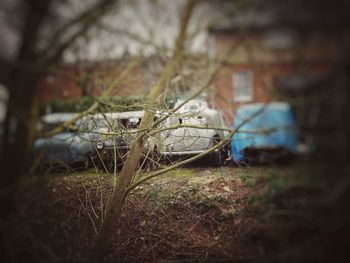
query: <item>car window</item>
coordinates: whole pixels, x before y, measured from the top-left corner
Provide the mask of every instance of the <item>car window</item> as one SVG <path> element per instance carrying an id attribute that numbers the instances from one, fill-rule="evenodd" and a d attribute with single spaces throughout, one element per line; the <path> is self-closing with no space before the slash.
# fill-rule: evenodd
<path id="1" fill-rule="evenodd" d="M 126 127 L 126 128 L 130 129 L 134 129 L 139 127 L 141 120 L 141 118 L 129 118 L 128 120 L 127 118 Z"/>
<path id="2" fill-rule="evenodd" d="M 102 119 L 90 119 L 87 121 L 83 122 L 83 128 L 86 128 L 82 130 L 89 130 L 87 131 L 95 130 L 101 128 L 108 127 L 108 124 L 106 120 Z"/>
<path id="3" fill-rule="evenodd" d="M 102 121 L 101 119 L 93 118 L 84 118 L 77 120 L 74 124 L 80 132 L 88 132 L 96 129 L 102 127 Z"/>
<path id="4" fill-rule="evenodd" d="M 185 107 L 185 110 L 194 111 L 198 110 L 199 108 L 199 106 L 194 104 L 190 105 L 186 105 Z"/>
<path id="5" fill-rule="evenodd" d="M 43 126 L 42 131 L 45 133 L 50 131 L 54 129 L 63 125 L 65 123 L 63 122 L 52 122 L 48 123 L 44 123 Z M 67 132 L 73 132 L 77 131 L 77 129 L 76 125 L 72 125 L 72 127 L 70 128 L 65 128 L 64 131 Z"/>
<path id="6" fill-rule="evenodd" d="M 136 118 L 136 117 L 134 118 L 124 118 L 118 119 L 117 123 L 115 123 L 119 125 L 115 125 L 114 124 L 115 128 L 122 129 L 135 129 L 139 127 L 141 120 L 141 118 Z"/>
<path id="7" fill-rule="evenodd" d="M 108 128 L 109 131 L 115 131 L 119 129 L 121 129 L 121 125 L 119 121 L 120 120 L 115 119 L 105 116 L 104 115 L 103 119 L 99 119 L 98 126 L 98 128 Z"/>

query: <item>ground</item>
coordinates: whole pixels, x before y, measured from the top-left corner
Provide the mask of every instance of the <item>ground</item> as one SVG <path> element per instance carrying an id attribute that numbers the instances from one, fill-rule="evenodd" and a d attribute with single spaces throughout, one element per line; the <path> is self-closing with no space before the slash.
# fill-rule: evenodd
<path id="1" fill-rule="evenodd" d="M 118 227 L 106 257 L 106 262 L 193 262 L 210 262 L 214 261 L 229 262 L 253 261 L 267 256 L 280 246 L 281 228 L 271 215 L 277 211 L 276 206 L 287 207 L 294 204 L 272 201 L 277 196 L 285 194 L 285 190 L 307 181 L 302 181 L 304 168 L 297 165 L 252 167 L 239 168 L 230 165 L 219 168 L 205 167 L 197 165 L 176 170 L 148 181 L 133 191 L 127 201 L 121 220 L 115 223 Z M 21 206 L 21 213 L 25 219 L 18 225 L 18 229 L 28 231 L 33 248 L 37 250 L 37 257 L 42 259 L 75 262 L 85 261 L 103 219 L 105 206 L 117 181 L 112 175 L 97 173 L 93 168 L 86 171 L 50 174 L 25 183 L 19 199 Z"/>

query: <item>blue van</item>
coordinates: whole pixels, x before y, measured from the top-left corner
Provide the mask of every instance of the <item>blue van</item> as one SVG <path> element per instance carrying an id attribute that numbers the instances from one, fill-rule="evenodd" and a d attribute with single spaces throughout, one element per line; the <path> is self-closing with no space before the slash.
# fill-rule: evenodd
<path id="1" fill-rule="evenodd" d="M 237 164 L 248 163 L 261 163 L 270 162 L 296 153 L 298 144 L 296 123 L 294 117 L 291 107 L 288 103 L 280 102 L 273 102 L 269 103 L 257 103 L 244 105 L 238 108 L 232 127 L 237 130 L 231 140 L 231 153 L 233 161 Z"/>

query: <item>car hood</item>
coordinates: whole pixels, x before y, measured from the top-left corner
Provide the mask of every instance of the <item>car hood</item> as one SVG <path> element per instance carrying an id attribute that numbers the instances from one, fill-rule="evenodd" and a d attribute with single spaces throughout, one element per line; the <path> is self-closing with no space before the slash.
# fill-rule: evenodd
<path id="1" fill-rule="evenodd" d="M 35 141 L 35 147 L 39 147 L 51 145 L 62 145 L 74 143 L 81 139 L 76 135 L 77 134 L 66 132 L 62 133 L 60 133 L 48 138 L 40 138 Z"/>
<path id="2" fill-rule="evenodd" d="M 101 142 L 102 140 L 106 147 L 114 146 L 113 140 L 115 141 L 115 145 L 122 146 L 130 146 L 136 138 L 137 136 L 137 130 L 129 130 L 131 131 L 118 135 L 113 135 L 103 136 Z"/>

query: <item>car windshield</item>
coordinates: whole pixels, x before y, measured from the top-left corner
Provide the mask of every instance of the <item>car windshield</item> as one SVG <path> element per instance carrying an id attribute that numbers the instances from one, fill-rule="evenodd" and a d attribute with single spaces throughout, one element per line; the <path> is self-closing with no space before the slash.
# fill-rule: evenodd
<path id="1" fill-rule="evenodd" d="M 107 121 L 103 119 L 92 118 L 88 119 L 82 119 L 76 122 L 78 123 L 76 124 L 80 132 L 81 131 L 90 131 L 95 130 L 99 128 L 108 127 L 108 125 Z"/>
<path id="2" fill-rule="evenodd" d="M 58 127 L 62 126 L 65 123 L 63 122 L 51 122 L 49 123 L 44 123 L 43 125 L 42 132 L 47 133 L 45 132 L 49 132 Z M 65 128 L 64 131 L 67 132 L 72 132 L 77 131 L 76 127 L 74 125 L 70 128 Z"/>
<path id="3" fill-rule="evenodd" d="M 187 105 L 185 106 L 185 110 L 194 111 L 198 110 L 199 109 L 199 105 L 193 104 L 191 105 Z"/>
<path id="4" fill-rule="evenodd" d="M 136 118 L 137 117 L 133 118 L 124 118 L 118 119 L 119 125 L 120 123 L 121 128 L 128 129 L 135 129 L 139 127 L 141 120 L 141 118 Z"/>
<path id="5" fill-rule="evenodd" d="M 87 132 L 98 129 L 99 128 L 107 127 L 108 125 L 106 121 L 102 119 L 96 119 L 90 118 L 92 119 L 80 119 L 71 125 L 70 124 L 70 128 L 65 128 L 64 131 L 67 132 Z M 55 122 L 43 122 L 42 128 L 42 132 L 48 132 L 58 127 L 62 126 L 65 122 L 63 121 L 57 121 Z"/>

